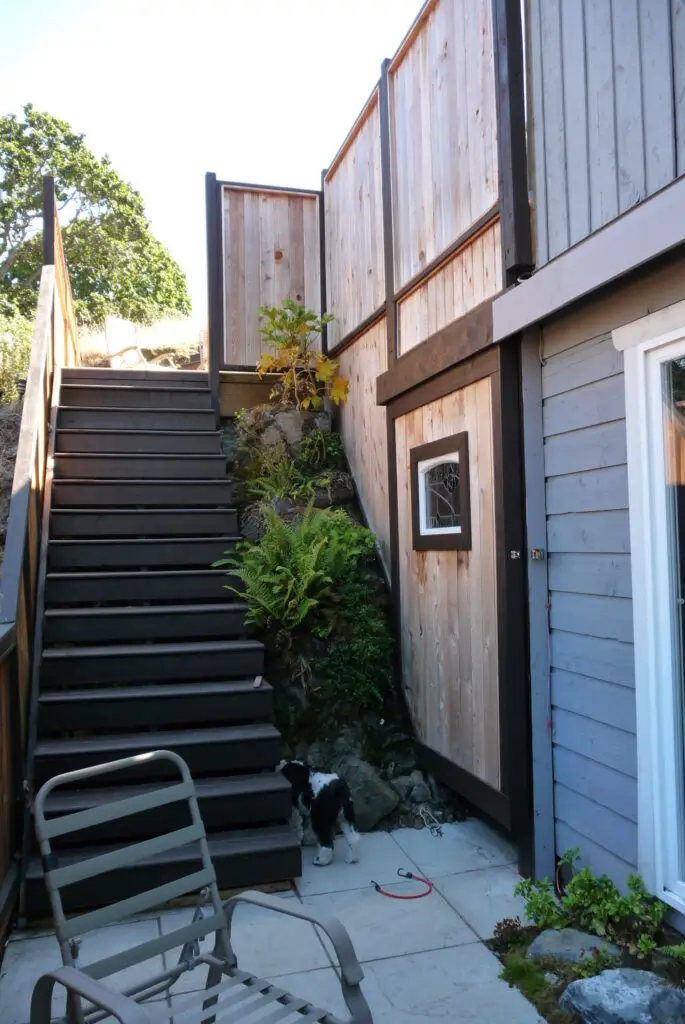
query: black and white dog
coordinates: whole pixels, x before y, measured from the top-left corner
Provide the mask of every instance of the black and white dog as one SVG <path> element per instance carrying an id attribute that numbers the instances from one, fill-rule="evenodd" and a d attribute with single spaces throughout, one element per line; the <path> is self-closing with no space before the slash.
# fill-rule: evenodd
<path id="1" fill-rule="evenodd" d="M 349 847 L 345 861 L 352 863 L 358 860 L 356 848 L 360 838 L 356 828 L 354 807 L 349 787 L 338 774 L 327 774 L 314 770 L 299 760 L 282 761 L 278 767 L 290 783 L 292 788 L 293 820 L 301 844 L 303 837 L 303 818 L 309 818 L 311 826 L 318 843 L 318 849 L 313 861 L 316 866 L 325 866 L 332 862 L 334 855 L 334 839 L 339 826 Z"/>

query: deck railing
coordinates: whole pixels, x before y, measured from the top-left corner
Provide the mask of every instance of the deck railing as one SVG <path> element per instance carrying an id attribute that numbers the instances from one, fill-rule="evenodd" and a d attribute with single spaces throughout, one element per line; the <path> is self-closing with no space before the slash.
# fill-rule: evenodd
<path id="1" fill-rule="evenodd" d="M 36 606 L 39 599 L 37 586 L 46 481 L 52 471 L 48 461 L 49 427 L 54 377 L 62 366 L 72 366 L 78 363 L 77 328 L 68 271 L 64 256 L 52 177 L 45 177 L 43 195 L 44 254 L 28 375 L 24 397 L 0 585 L 0 947 L 17 899 L 20 875 L 19 856 L 22 840 L 26 751 Z"/>

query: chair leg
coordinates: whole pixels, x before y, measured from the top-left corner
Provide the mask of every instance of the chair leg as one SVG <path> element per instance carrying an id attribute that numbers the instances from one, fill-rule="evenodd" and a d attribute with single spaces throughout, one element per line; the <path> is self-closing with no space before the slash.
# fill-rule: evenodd
<path id="1" fill-rule="evenodd" d="M 205 989 L 208 990 L 218 985 L 221 979 L 223 972 L 222 968 L 218 965 L 213 964 L 209 967 Z M 203 1013 L 217 1004 L 218 1000 L 218 996 L 216 994 L 203 1001 Z M 203 1018 L 203 1024 L 215 1024 L 215 1015 L 210 1018 Z"/>

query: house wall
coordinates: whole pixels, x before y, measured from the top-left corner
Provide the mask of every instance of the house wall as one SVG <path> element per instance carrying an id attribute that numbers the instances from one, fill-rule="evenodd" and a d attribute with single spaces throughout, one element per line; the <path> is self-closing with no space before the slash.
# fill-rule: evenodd
<path id="1" fill-rule="evenodd" d="M 624 883 L 626 873 L 637 865 L 637 762 L 632 612 L 623 356 L 613 348 L 610 330 L 685 297 L 685 257 L 681 257 L 619 286 L 568 314 L 544 325 L 541 332 L 544 457 L 548 551 L 550 683 L 553 728 L 554 806 L 557 853 L 579 846 L 584 862 Z"/>
<path id="2" fill-rule="evenodd" d="M 402 673 L 403 683 L 419 740 L 460 767 L 498 790 L 501 782 L 500 748 L 494 473 L 491 377 L 487 377 L 395 419 Z M 412 543 L 410 453 L 413 447 L 463 431 L 468 431 L 472 539 L 470 550 L 415 551 Z"/>
<path id="3" fill-rule="evenodd" d="M 685 171 L 685 6 L 678 0 L 543 0 L 528 0 L 529 123 L 532 127 L 532 181 L 535 215 L 536 264 L 542 265 L 661 188 Z"/>

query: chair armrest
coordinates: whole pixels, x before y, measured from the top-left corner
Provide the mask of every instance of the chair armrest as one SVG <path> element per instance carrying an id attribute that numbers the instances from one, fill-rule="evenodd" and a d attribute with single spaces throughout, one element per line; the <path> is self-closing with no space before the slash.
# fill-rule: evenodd
<path id="1" fill-rule="evenodd" d="M 73 967 L 62 967 L 41 976 L 32 990 L 30 1024 L 50 1024 L 52 1013 L 52 997 L 55 984 L 60 984 L 70 993 L 80 996 L 109 1013 L 121 1024 L 150 1024 L 151 1018 L 140 1005 L 129 998 L 110 989 Z"/>
<path id="2" fill-rule="evenodd" d="M 227 900 L 223 905 L 226 915 L 228 931 L 230 935 L 232 917 L 238 903 L 242 902 L 306 921 L 322 929 L 328 936 L 336 952 L 344 980 L 350 985 L 359 985 L 364 975 L 347 931 L 338 919 L 330 915 L 318 913 L 302 906 L 297 900 L 286 900 L 254 891 L 246 891 Z"/>

